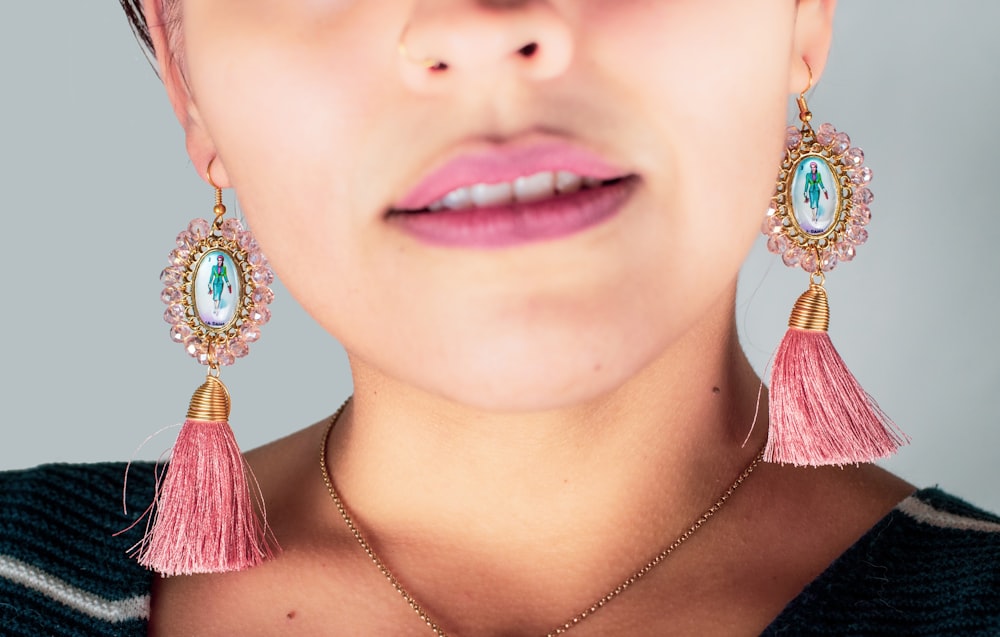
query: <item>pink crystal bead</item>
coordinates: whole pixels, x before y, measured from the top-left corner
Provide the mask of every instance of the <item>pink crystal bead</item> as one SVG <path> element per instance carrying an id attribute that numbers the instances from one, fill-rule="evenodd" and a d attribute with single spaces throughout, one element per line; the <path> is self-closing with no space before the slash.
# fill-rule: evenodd
<path id="1" fill-rule="evenodd" d="M 791 149 L 798 147 L 801 143 L 802 139 L 802 135 L 800 130 L 794 126 L 788 126 L 786 130 L 786 137 L 785 142 L 786 148 Z"/>
<path id="2" fill-rule="evenodd" d="M 262 266 L 266 264 L 266 259 L 260 250 L 255 250 L 248 253 L 247 259 L 250 264 L 255 267 Z"/>
<path id="3" fill-rule="evenodd" d="M 836 134 L 836 129 L 830 123 L 824 123 L 818 129 L 815 136 L 817 142 L 823 146 L 827 146 L 831 144 Z"/>
<path id="4" fill-rule="evenodd" d="M 851 141 L 849 137 L 846 133 L 841 132 L 834 135 L 831 147 L 832 152 L 836 155 L 842 155 L 850 149 Z"/>
<path id="5" fill-rule="evenodd" d="M 192 335 L 193 331 L 186 323 L 181 323 L 172 326 L 170 333 L 171 340 L 178 343 L 185 343 Z"/>
<path id="6" fill-rule="evenodd" d="M 187 229 L 177 235 L 175 242 L 177 247 L 191 249 L 197 244 L 197 240 Z"/>
<path id="7" fill-rule="evenodd" d="M 787 238 L 781 234 L 772 234 L 768 239 L 767 244 L 767 248 L 771 253 L 778 254 L 782 254 L 787 251 L 788 247 L 789 247 Z"/>
<path id="8" fill-rule="evenodd" d="M 189 262 L 191 251 L 185 248 L 176 248 L 168 255 L 168 262 L 175 266 L 185 266 Z"/>
<path id="9" fill-rule="evenodd" d="M 853 260 L 856 255 L 856 250 L 855 246 L 848 242 L 844 241 L 839 243 L 838 243 L 836 248 L 838 259 L 843 262 L 848 262 Z"/>
<path id="10" fill-rule="evenodd" d="M 166 287 L 161 293 L 161 301 L 168 305 L 175 303 L 181 300 L 183 293 L 178 289 L 174 287 Z"/>
<path id="11" fill-rule="evenodd" d="M 199 218 L 191 221 L 188 227 L 188 231 L 195 239 L 199 241 L 208 237 L 210 233 L 210 225 L 207 220 Z"/>
<path id="12" fill-rule="evenodd" d="M 243 232 L 243 228 L 242 223 L 237 219 L 232 218 L 224 220 L 219 231 L 222 237 L 235 242 L 239 234 Z"/>
<path id="13" fill-rule="evenodd" d="M 807 272 L 812 273 L 817 272 L 817 259 L 814 251 L 811 250 L 803 251 L 803 253 L 799 261 L 800 267 Z"/>
<path id="14" fill-rule="evenodd" d="M 240 248 L 248 252 L 253 252 L 259 250 L 258 245 L 252 233 L 248 231 L 242 231 L 237 237 L 237 242 Z"/>
<path id="15" fill-rule="evenodd" d="M 271 311 L 265 306 L 255 306 L 251 309 L 250 318 L 255 324 L 260 325 L 266 324 L 271 319 Z"/>
<path id="16" fill-rule="evenodd" d="M 784 227 L 781 218 L 775 215 L 770 215 L 764 218 L 762 226 L 762 234 L 769 235 L 781 233 Z"/>
<path id="17" fill-rule="evenodd" d="M 203 346 L 198 349 L 194 355 L 194 357 L 200 364 L 205 365 L 209 365 L 210 359 L 207 347 Z"/>
<path id="18" fill-rule="evenodd" d="M 242 340 L 236 339 L 230 342 L 229 349 L 232 354 L 235 358 L 242 358 L 248 355 L 249 351 L 249 346 Z"/>
<path id="19" fill-rule="evenodd" d="M 184 342 L 185 351 L 191 356 L 197 358 L 201 352 L 207 352 L 205 345 L 201 339 L 193 335 Z"/>
<path id="20" fill-rule="evenodd" d="M 255 269 L 252 275 L 252 279 L 255 285 L 262 286 L 270 286 L 274 281 L 274 276 L 272 271 L 267 267 L 261 267 Z"/>
<path id="21" fill-rule="evenodd" d="M 240 328 L 240 335 L 243 341 L 247 343 L 253 343 L 259 340 L 260 336 L 260 330 L 255 324 L 247 322 L 242 324 Z"/>
<path id="22" fill-rule="evenodd" d="M 232 366 L 235 362 L 235 357 L 228 347 L 223 346 L 215 348 L 214 354 L 216 362 L 221 366 Z"/>
<path id="23" fill-rule="evenodd" d="M 782 259 L 784 264 L 789 267 L 794 267 L 798 265 L 802 255 L 802 251 L 796 246 L 791 247 L 782 254 Z"/>
<path id="24" fill-rule="evenodd" d="M 849 225 L 846 231 L 846 235 L 848 240 L 855 245 L 863 245 L 868 239 L 868 232 L 863 227 L 855 225 Z"/>
<path id="25" fill-rule="evenodd" d="M 854 225 L 863 226 L 867 225 L 871 220 L 871 212 L 869 207 L 862 204 L 854 205 L 851 215 L 851 220 Z"/>
<path id="26" fill-rule="evenodd" d="M 864 152 L 859 148 L 850 148 L 845 155 L 845 158 L 850 166 L 859 167 L 864 163 Z"/>
<path id="27" fill-rule="evenodd" d="M 834 270 L 838 262 L 838 258 L 836 254 L 828 251 L 821 252 L 820 267 L 823 272 L 828 272 Z"/>
<path id="28" fill-rule="evenodd" d="M 168 267 L 161 272 L 160 281 L 166 286 L 174 286 L 179 285 L 183 281 L 185 273 L 185 269 L 177 267 Z"/>
<path id="29" fill-rule="evenodd" d="M 869 206 L 873 202 L 874 198 L 873 193 L 866 187 L 860 187 L 854 191 L 854 196 L 853 194 L 854 201 L 862 205 Z"/>
<path id="30" fill-rule="evenodd" d="M 168 306 L 164 313 L 164 321 L 173 325 L 184 321 L 186 317 L 186 309 L 184 305 L 177 303 L 175 303 Z"/>
<path id="31" fill-rule="evenodd" d="M 849 171 L 850 173 L 852 183 L 859 185 L 865 185 L 871 182 L 873 174 L 871 169 L 868 167 L 863 167 Z"/>
<path id="32" fill-rule="evenodd" d="M 268 305 L 272 303 L 274 299 L 274 294 L 271 289 L 263 286 L 258 286 L 254 290 L 251 297 L 255 305 Z"/>

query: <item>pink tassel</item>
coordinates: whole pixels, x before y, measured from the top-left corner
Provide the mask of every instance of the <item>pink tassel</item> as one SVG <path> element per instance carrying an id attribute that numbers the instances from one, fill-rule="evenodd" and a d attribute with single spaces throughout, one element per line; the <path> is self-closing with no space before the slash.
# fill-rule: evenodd
<path id="1" fill-rule="evenodd" d="M 796 303 L 789 321 L 789 328 L 775 355 L 770 384 L 770 428 L 764 454 L 765 461 L 809 466 L 854 464 L 872 461 L 890 455 L 910 440 L 863 389 L 848 369 L 834 347 L 827 333 L 829 314 L 826 291 L 814 282 Z"/>
<path id="2" fill-rule="evenodd" d="M 215 377 L 209 376 L 204 384 L 196 391 L 186 420 L 175 444 L 169 465 L 157 491 L 157 501 L 146 536 L 137 548 L 139 563 L 164 575 L 237 571 L 257 565 L 271 557 L 272 551 L 267 541 L 265 526 L 258 517 L 248 477 L 252 478 L 238 447 L 228 422 L 229 396 L 225 386 Z"/>

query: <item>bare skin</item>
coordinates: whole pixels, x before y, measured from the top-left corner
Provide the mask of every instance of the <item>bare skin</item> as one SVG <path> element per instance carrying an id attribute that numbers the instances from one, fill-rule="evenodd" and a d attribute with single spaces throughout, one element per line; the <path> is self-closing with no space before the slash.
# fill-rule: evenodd
<path id="1" fill-rule="evenodd" d="M 830 38 L 834 2 L 827 0 L 526 0 L 522 1 L 452 0 L 292 2 L 285 0 L 181 0 L 177 14 L 150 0 L 146 5 L 164 81 L 199 172 L 212 160 L 214 181 L 235 187 L 250 223 L 288 290 L 349 353 L 356 396 L 329 438 L 328 460 L 339 491 L 381 556 L 450 635 L 543 635 L 601 597 L 689 527 L 756 455 L 766 437 L 766 403 L 746 445 L 761 384 L 736 342 L 733 314 L 736 275 L 768 204 L 782 137 L 786 96 L 821 74 Z M 709 524 L 649 576 L 576 629 L 573 635 L 758 635 L 794 595 L 914 488 L 874 467 L 807 469 L 761 465 Z M 274 562 L 248 572 L 157 580 L 150 628 L 154 635 L 418 635 L 430 633 L 371 564 L 346 529 L 321 482 L 318 461 L 323 422 L 248 454 L 268 501 L 268 519 L 284 550 Z M 407 235 L 386 213 L 435 166 L 470 153 L 496 153 L 552 141 L 587 148 L 636 180 L 627 202 L 609 221 L 565 237 L 490 250 L 441 248 Z M 401 38 L 413 55 L 446 58 L 449 71 L 435 74 L 396 53 Z M 719 189 L 720 164 L 730 165 L 735 151 L 744 160 Z M 520 55 L 525 43 L 538 43 L 538 55 Z"/>
<path id="2" fill-rule="evenodd" d="M 700 391 L 718 431 L 670 442 L 669 432 L 655 431 L 637 448 L 621 442 L 621 432 L 601 431 L 607 415 L 595 414 L 591 438 L 574 441 L 572 458 L 589 458 L 582 466 L 552 466 L 553 455 L 566 454 L 565 443 L 521 445 L 519 452 L 497 449 L 504 439 L 476 430 L 483 448 L 452 442 L 466 454 L 460 459 L 424 456 L 421 441 L 407 437 L 408 425 L 383 434 L 400 440 L 390 458 L 378 452 L 376 478 L 368 484 L 356 481 L 356 458 L 369 443 L 349 407 L 330 436 L 328 458 L 339 491 L 381 556 L 450 635 L 542 635 L 595 601 L 680 534 L 713 502 L 763 445 L 766 422 L 758 422 L 746 447 L 739 446 L 749 427 L 759 384 L 737 350 L 739 374 L 707 378 Z M 758 635 L 796 594 L 914 488 L 875 466 L 818 469 L 760 465 L 719 513 L 651 575 L 573 631 L 580 635 Z M 269 503 L 269 520 L 284 550 L 276 561 L 244 573 L 159 579 L 154 589 L 153 635 L 421 635 L 430 633 L 364 555 L 337 512 L 321 480 L 317 455 L 327 422 L 322 422 L 248 454 Z M 682 457 L 661 450 L 686 447 Z M 469 463 L 491 470 L 469 472 Z"/>

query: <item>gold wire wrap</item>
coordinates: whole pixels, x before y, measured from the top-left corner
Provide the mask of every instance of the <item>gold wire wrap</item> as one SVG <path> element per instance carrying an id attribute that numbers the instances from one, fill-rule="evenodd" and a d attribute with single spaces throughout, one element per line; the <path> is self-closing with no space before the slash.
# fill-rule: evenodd
<path id="1" fill-rule="evenodd" d="M 209 422 L 219 422 L 228 421 L 231 409 L 231 400 L 229 392 L 223 383 L 216 376 L 208 375 L 205 382 L 193 394 L 187 414 L 187 419 Z"/>
<path id="2" fill-rule="evenodd" d="M 829 309 L 826 291 L 820 284 L 812 283 L 807 291 L 798 298 L 794 306 L 788 323 L 789 327 L 812 331 L 827 331 L 829 326 Z"/>

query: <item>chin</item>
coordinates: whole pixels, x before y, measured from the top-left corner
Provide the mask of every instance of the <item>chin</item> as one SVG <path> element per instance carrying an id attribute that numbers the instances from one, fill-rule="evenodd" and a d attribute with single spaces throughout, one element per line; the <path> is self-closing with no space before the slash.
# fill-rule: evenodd
<path id="1" fill-rule="evenodd" d="M 590 403 L 618 390 L 639 373 L 655 357 L 653 352 L 631 352 L 606 348 L 587 350 L 577 346 L 560 352 L 555 348 L 526 348 L 521 357 L 517 352 L 492 350 L 451 357 L 433 370 L 423 370 L 406 381 L 419 389 L 472 409 L 497 413 L 512 412 L 540 412 L 561 409 Z"/>

